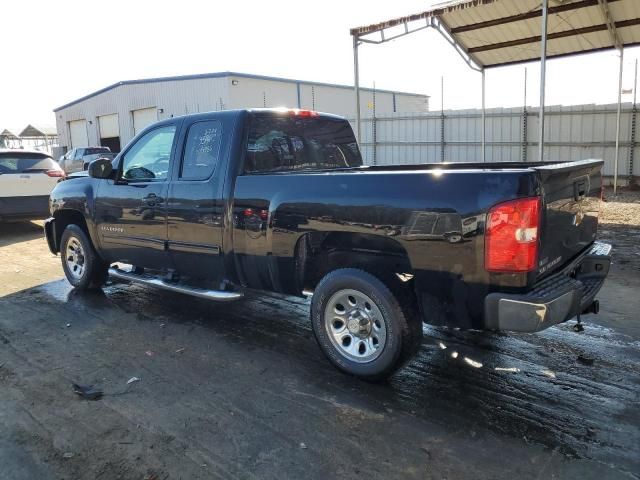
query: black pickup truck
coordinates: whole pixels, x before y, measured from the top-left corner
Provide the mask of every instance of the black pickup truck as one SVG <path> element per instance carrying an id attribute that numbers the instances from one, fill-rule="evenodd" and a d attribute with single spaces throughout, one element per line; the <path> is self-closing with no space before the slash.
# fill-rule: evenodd
<path id="1" fill-rule="evenodd" d="M 110 277 L 221 301 L 240 299 L 247 288 L 300 296 L 312 293 L 311 324 L 321 349 L 337 368 L 371 381 L 387 377 L 411 357 L 420 343 L 423 322 L 466 329 L 536 332 L 586 312 L 597 312 L 596 297 L 610 266 L 610 246 L 596 241 L 602 180 L 600 159 L 563 163 L 453 163 L 393 166 L 365 166 L 351 128 L 346 119 L 313 111 L 257 109 L 206 113 L 165 120 L 143 130 L 113 161 L 101 158 L 91 163 L 87 177 L 67 180 L 56 187 L 50 197 L 51 218 L 44 224 L 50 251 L 60 254 L 68 282 L 78 289 L 100 288 Z"/>

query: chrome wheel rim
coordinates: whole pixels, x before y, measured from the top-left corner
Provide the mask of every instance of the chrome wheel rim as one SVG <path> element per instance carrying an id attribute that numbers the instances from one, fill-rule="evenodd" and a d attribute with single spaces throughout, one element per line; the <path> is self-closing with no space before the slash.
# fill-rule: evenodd
<path id="1" fill-rule="evenodd" d="M 351 289 L 344 289 L 336 292 L 330 297 L 325 309 L 324 318 L 325 329 L 332 344 L 343 357 L 358 363 L 366 363 L 375 360 L 382 352 L 386 342 L 387 332 L 385 320 L 379 308 L 371 298 L 362 292 Z"/>
<path id="2" fill-rule="evenodd" d="M 76 279 L 81 279 L 85 270 L 85 254 L 81 242 L 75 237 L 71 237 L 67 243 L 66 250 L 66 263 L 71 276 Z"/>

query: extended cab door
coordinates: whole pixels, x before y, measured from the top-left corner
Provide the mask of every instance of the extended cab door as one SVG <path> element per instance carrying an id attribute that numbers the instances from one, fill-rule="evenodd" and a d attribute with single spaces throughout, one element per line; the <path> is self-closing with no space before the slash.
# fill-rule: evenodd
<path id="1" fill-rule="evenodd" d="M 162 123 L 145 132 L 126 148 L 119 158 L 115 179 L 101 181 L 95 202 L 96 222 L 103 256 L 111 262 L 120 261 L 147 268 L 164 269 L 170 266 L 166 246 L 167 236 L 166 231 L 167 213 L 166 208 L 169 174 L 173 158 L 180 121 Z"/>
<path id="2" fill-rule="evenodd" d="M 179 274 L 190 278 L 216 282 L 223 279 L 222 243 L 224 202 L 222 193 L 227 164 L 226 154 L 233 127 L 233 117 L 221 114 L 213 114 L 208 117 L 201 116 L 185 120 L 173 171 L 173 179 L 169 186 L 168 205 L 168 250 L 174 267 Z"/>

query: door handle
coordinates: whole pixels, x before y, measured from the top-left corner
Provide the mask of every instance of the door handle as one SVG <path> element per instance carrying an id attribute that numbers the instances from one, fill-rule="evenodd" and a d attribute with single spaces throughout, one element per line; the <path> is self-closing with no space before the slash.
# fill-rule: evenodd
<path id="1" fill-rule="evenodd" d="M 142 199 L 144 203 L 145 203 L 149 206 L 157 206 L 155 205 L 160 204 L 163 202 L 163 198 L 158 196 L 153 193 L 151 193 L 147 195 Z"/>

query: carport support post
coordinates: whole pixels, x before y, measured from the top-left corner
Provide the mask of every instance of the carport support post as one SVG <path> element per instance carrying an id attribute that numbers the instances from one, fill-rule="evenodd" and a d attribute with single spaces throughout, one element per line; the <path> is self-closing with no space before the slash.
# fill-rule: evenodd
<path id="1" fill-rule="evenodd" d="M 618 85 L 618 100 L 617 107 L 616 130 L 615 158 L 614 163 L 614 198 L 617 194 L 618 165 L 619 153 L 620 129 L 621 113 L 621 103 L 622 87 L 623 65 L 623 57 L 624 49 L 620 48 L 619 76 Z"/>
<path id="2" fill-rule="evenodd" d="M 486 162 L 486 117 L 485 94 L 485 70 L 484 67 L 481 71 L 482 81 L 482 159 L 483 163 Z"/>
<path id="3" fill-rule="evenodd" d="M 358 36 L 354 34 L 353 39 L 354 65 L 354 80 L 355 102 L 356 135 L 358 143 L 362 142 L 361 141 L 361 124 L 360 101 L 359 71 L 358 50 L 359 43 L 358 40 Z"/>
<path id="4" fill-rule="evenodd" d="M 540 84 L 539 130 L 538 161 L 543 162 L 544 130 L 544 115 L 545 95 L 546 73 L 546 62 L 547 40 L 548 8 L 548 0 L 542 0 L 541 40 L 541 49 Z"/>

